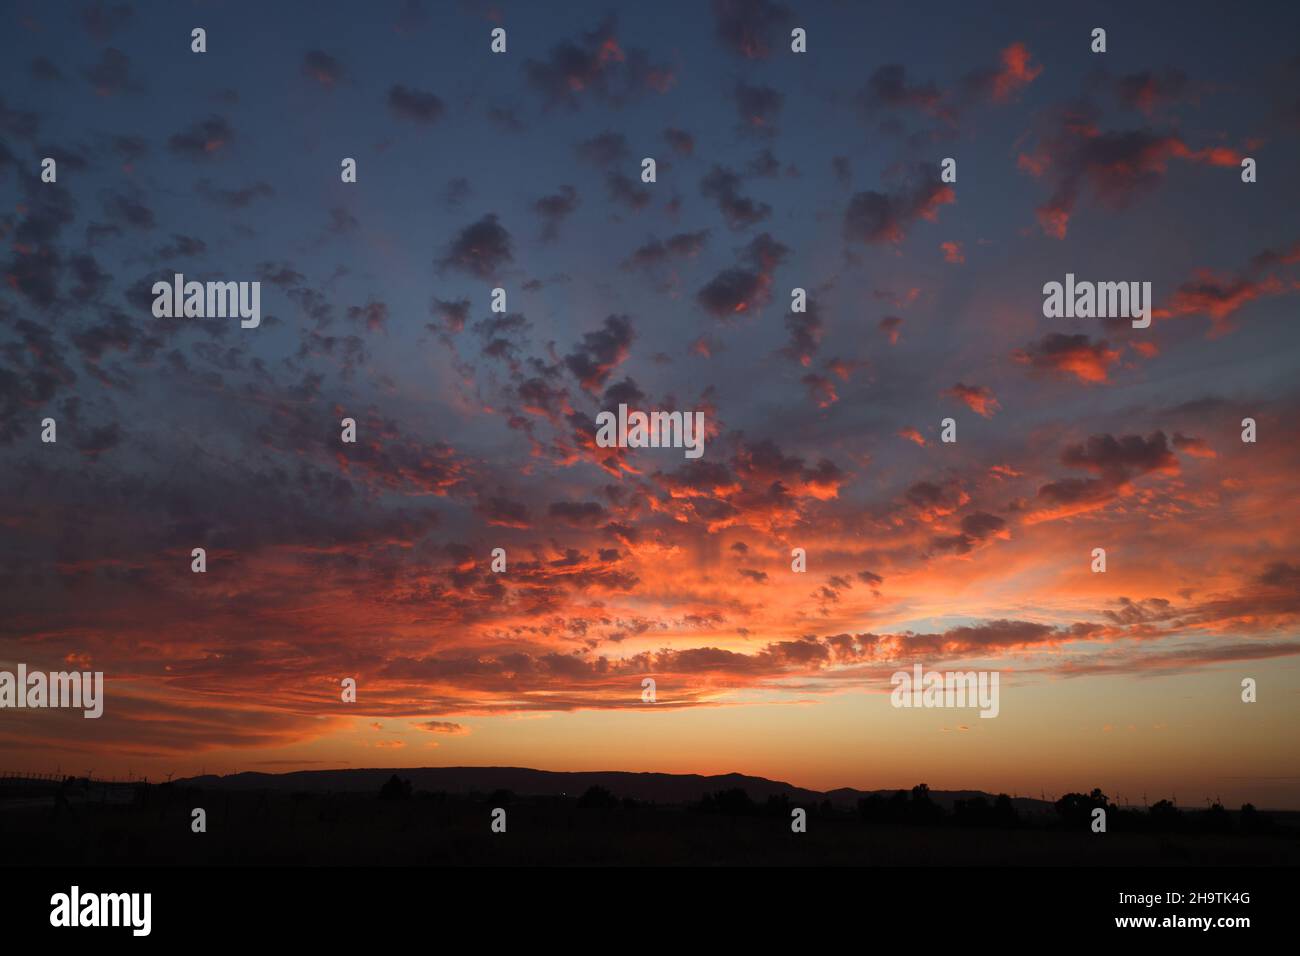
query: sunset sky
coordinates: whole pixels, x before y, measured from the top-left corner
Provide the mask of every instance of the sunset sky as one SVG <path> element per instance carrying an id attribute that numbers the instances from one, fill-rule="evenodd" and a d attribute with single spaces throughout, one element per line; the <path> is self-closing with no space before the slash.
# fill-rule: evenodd
<path id="1" fill-rule="evenodd" d="M 75 711 L 0 710 L 0 769 L 149 774 L 444 765 L 756 774 L 807 787 L 978 789 L 1032 796 L 1100 787 L 1112 796 L 1300 808 L 1300 375 L 1300 7 L 1279 4 L 1268 15 L 1192 2 L 1167 15 L 1102 4 L 1072 15 L 1045 5 L 792 2 L 254 4 L 217 2 L 49 5 L 5 4 L 0 54 L 0 669 L 104 671 L 108 696 L 99 721 Z M 1000 714 L 891 708 L 889 675 L 912 666 L 1001 672 Z M 594 417 L 617 406 L 706 412 L 705 453 L 597 448 Z M 1083 281 L 1151 281 L 1155 321 L 1043 318 L 1043 285 L 1070 272 Z M 261 281 L 262 320 L 153 317 L 151 285 L 180 271 L 190 280 Z M 791 28 L 807 29 L 808 53 L 790 52 Z M 493 27 L 507 29 L 508 53 L 489 52 Z M 206 28 L 208 53 L 190 52 L 191 28 Z M 790 313 L 792 288 L 808 290 L 808 312 Z M 358 182 L 340 182 L 341 158 L 357 159 Z M 357 420 L 357 444 L 340 442 L 341 418 Z M 1095 26 L 1107 28 L 1107 53 L 1089 51 Z M 939 181 L 943 158 L 957 159 L 957 183 Z M 490 312 L 492 288 L 506 289 L 508 312 Z M 58 443 L 41 443 L 44 417 L 57 419 Z M 1257 160 L 1258 182 L 1242 183 L 1241 158 Z M 1240 701 L 1244 677 L 1258 681 L 1258 703 Z M 507 549 L 507 572 L 489 570 L 492 548 Z M 207 573 L 190 572 L 194 547 L 207 549 Z M 45 156 L 57 159 L 57 183 L 39 180 Z M 641 158 L 657 160 L 657 182 L 641 182 Z M 943 418 L 956 419 L 957 443 L 939 441 Z M 657 703 L 642 703 L 642 678 L 656 679 Z M 1107 573 L 1091 572 L 1093 548 L 1107 550 Z M 790 570 L 794 547 L 807 550 L 807 573 Z M 357 679 L 357 702 L 339 699 L 345 677 Z"/>

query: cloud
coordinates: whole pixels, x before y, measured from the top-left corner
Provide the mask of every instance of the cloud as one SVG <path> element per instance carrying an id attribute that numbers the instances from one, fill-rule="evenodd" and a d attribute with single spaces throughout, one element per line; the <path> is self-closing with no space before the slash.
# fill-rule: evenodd
<path id="1" fill-rule="evenodd" d="M 720 272 L 696 294 L 697 302 L 711 315 L 719 319 L 729 319 L 741 314 L 754 312 L 768 303 L 775 268 L 786 256 L 788 249 L 764 232 L 754 239 L 741 254 L 741 264 Z"/>
<path id="2" fill-rule="evenodd" d="M 499 495 L 479 497 L 475 507 L 475 512 L 490 525 L 504 527 L 526 529 L 530 527 L 529 516 L 527 506 L 521 502 L 514 501 Z"/>
<path id="3" fill-rule="evenodd" d="M 1108 382 L 1109 369 L 1120 360 L 1120 351 L 1110 348 L 1108 341 L 1102 340 L 1094 342 L 1085 334 L 1068 335 L 1061 333 L 1052 333 L 1012 353 L 1013 361 L 1032 367 L 1074 377 L 1080 382 L 1095 384 Z"/>
<path id="4" fill-rule="evenodd" d="M 494 278 L 503 267 L 513 262 L 513 243 L 509 232 L 499 223 L 495 214 L 489 214 L 469 225 L 465 226 L 449 244 L 443 257 L 436 262 L 441 269 L 453 268 L 482 279 Z"/>
<path id="5" fill-rule="evenodd" d="M 226 148 L 234 138 L 235 132 L 224 117 L 214 115 L 169 138 L 168 147 L 175 153 L 186 158 L 207 160 Z"/>
<path id="6" fill-rule="evenodd" d="M 646 207 L 651 202 L 651 193 L 649 189 L 642 186 L 631 177 L 621 172 L 612 171 L 606 174 L 606 183 L 609 195 L 612 201 L 619 203 L 634 211 Z"/>
<path id="7" fill-rule="evenodd" d="M 1181 70 L 1167 69 L 1160 73 L 1147 70 L 1115 78 L 1114 87 L 1116 96 L 1122 104 L 1131 109 L 1136 109 L 1149 116 L 1164 106 L 1179 101 L 1189 88 L 1188 78 Z"/>
<path id="8" fill-rule="evenodd" d="M 1172 439 L 1172 443 L 1175 448 L 1192 456 L 1205 459 L 1212 459 L 1217 457 L 1216 453 L 1206 440 L 1196 437 L 1183 435 L 1182 433 L 1175 432 Z"/>
<path id="9" fill-rule="evenodd" d="M 1103 132 L 1098 126 L 1095 109 L 1085 103 L 1066 108 L 1055 117 L 1055 129 L 1040 137 L 1034 150 L 1018 154 L 1018 167 L 1036 178 L 1046 178 L 1054 184 L 1051 197 L 1035 211 L 1044 234 L 1063 239 L 1080 197 L 1088 191 L 1110 209 L 1124 209 L 1134 198 L 1158 186 L 1173 160 L 1218 166 L 1238 166 L 1241 154 L 1228 147 L 1207 147 L 1195 151 L 1179 135 L 1154 131 L 1149 128 Z"/>
<path id="10" fill-rule="evenodd" d="M 446 111 L 443 101 L 435 94 L 401 85 L 394 85 L 389 90 L 387 100 L 388 106 L 395 116 L 418 123 L 431 124 L 440 119 Z"/>
<path id="11" fill-rule="evenodd" d="M 1248 304 L 1262 298 L 1283 293 L 1287 289 L 1277 277 L 1271 276 L 1259 279 L 1248 276 L 1220 277 L 1205 268 L 1197 271 L 1192 279 L 1181 284 L 1175 291 L 1166 305 L 1153 311 L 1155 318 L 1174 318 L 1191 315 L 1204 314 L 1209 316 L 1213 324 L 1211 334 L 1218 335 L 1230 330 L 1229 318 Z"/>
<path id="12" fill-rule="evenodd" d="M 623 164 L 631 153 L 625 134 L 612 131 L 606 131 L 578 144 L 576 150 L 579 159 L 598 167 L 604 168 Z"/>
<path id="13" fill-rule="evenodd" d="M 767 218 L 771 213 L 771 206 L 740 195 L 741 177 L 731 169 L 715 165 L 702 181 L 700 186 L 701 194 L 716 201 L 717 205 L 729 227 L 735 230 L 747 228 Z"/>
<path id="14" fill-rule="evenodd" d="M 765 0 L 713 0 L 713 11 L 716 35 L 725 49 L 746 59 L 765 59 L 771 55 L 774 42 L 773 35 L 788 19 L 790 11 L 782 5 Z"/>
<path id="15" fill-rule="evenodd" d="M 973 95 L 987 96 L 997 103 L 1005 102 L 1029 85 L 1042 73 L 1042 66 L 1033 63 L 1033 56 L 1022 42 L 1014 42 L 999 53 L 999 62 L 997 67 L 968 74 L 963 81 L 964 88 Z"/>
<path id="16" fill-rule="evenodd" d="M 651 271 L 673 260 L 694 258 L 703 248 L 709 236 L 709 230 L 705 229 L 694 232 L 679 233 L 662 240 L 653 237 L 633 252 L 623 264 L 625 269 L 640 269 Z"/>
<path id="17" fill-rule="evenodd" d="M 345 68 L 340 60 L 318 49 L 314 49 L 307 52 L 304 56 L 302 67 L 303 75 L 314 81 L 322 87 L 328 90 L 332 89 L 345 78 Z"/>
<path id="18" fill-rule="evenodd" d="M 805 304 L 805 311 L 801 313 L 787 311 L 784 320 L 788 335 L 788 343 L 781 350 L 784 356 L 806 367 L 810 365 L 822 338 L 824 326 L 819 307 L 813 298 L 809 297 Z M 805 384 L 816 384 L 823 399 L 830 398 L 834 393 L 830 381 L 811 383 Z M 830 392 L 825 391 L 830 386 Z"/>
<path id="19" fill-rule="evenodd" d="M 99 42 L 105 41 L 114 33 L 130 25 L 134 18 L 134 9 L 127 3 L 106 4 L 99 0 L 83 8 L 81 12 L 82 26 L 93 39 Z"/>
<path id="20" fill-rule="evenodd" d="M 588 527 L 604 524 L 608 517 L 607 510 L 598 502 L 592 501 L 578 502 L 559 501 L 549 504 L 548 513 L 551 517 L 571 526 L 578 527 Z"/>
<path id="21" fill-rule="evenodd" d="M 1138 435 L 1127 435 L 1117 438 L 1108 434 L 1092 435 L 1086 442 L 1068 446 L 1062 451 L 1061 460 L 1066 466 L 1092 472 L 1096 478 L 1067 478 L 1047 483 L 1038 489 L 1040 504 L 1029 517 L 1030 523 L 1096 510 L 1133 491 L 1132 482 L 1142 476 L 1153 474 L 1174 475 L 1179 472 L 1179 460 L 1169 448 L 1165 434 L 1157 430 L 1145 438 Z"/>
<path id="22" fill-rule="evenodd" d="M 580 343 L 564 360 L 565 365 L 586 391 L 594 393 L 603 388 L 613 370 L 625 360 L 635 335 L 630 319 L 624 315 L 611 315 L 606 317 L 600 329 L 585 333 Z"/>
<path id="23" fill-rule="evenodd" d="M 968 385 L 958 382 L 952 388 L 945 390 L 942 395 L 955 398 L 967 405 L 970 409 L 985 418 L 991 418 L 1001 407 L 991 390 L 985 386 Z"/>
<path id="24" fill-rule="evenodd" d="M 651 63 L 646 53 L 638 48 L 622 48 L 616 37 L 616 20 L 611 17 L 592 31 L 570 40 L 565 40 L 553 47 L 545 60 L 527 59 L 523 68 L 528 85 L 542 98 L 546 107 L 564 106 L 575 110 L 588 96 L 617 107 L 649 91 L 664 93 L 675 84 L 675 76 L 671 67 Z"/>
<path id="25" fill-rule="evenodd" d="M 419 729 L 436 734 L 455 735 L 466 735 L 470 733 L 469 727 L 450 721 L 430 720 L 422 722 L 418 725 Z"/>
<path id="26" fill-rule="evenodd" d="M 677 155 L 687 157 L 693 155 L 695 143 L 694 137 L 689 132 L 675 128 L 664 129 L 663 135 L 665 140 Z"/>
<path id="27" fill-rule="evenodd" d="M 996 65 L 967 73 L 950 90 L 942 90 L 932 82 L 920 82 L 909 79 L 905 65 L 897 63 L 887 64 L 876 69 L 856 97 L 856 102 L 868 117 L 885 111 L 913 111 L 954 127 L 962 113 L 983 102 L 1002 104 L 1011 100 L 1041 75 L 1043 67 L 1033 62 L 1032 54 L 1022 42 L 1014 42 L 1000 51 Z M 888 130 L 902 128 L 895 120 L 882 128 Z"/>
<path id="28" fill-rule="evenodd" d="M 903 319 L 897 316 L 886 316 L 879 321 L 878 327 L 888 338 L 890 345 L 896 345 L 900 338 Z"/>
<path id="29" fill-rule="evenodd" d="M 29 73 L 34 79 L 44 82 L 60 82 L 64 81 L 64 75 L 48 57 L 38 56 L 29 63 Z"/>
<path id="30" fill-rule="evenodd" d="M 742 81 L 736 85 L 733 94 L 743 129 L 763 135 L 771 136 L 777 132 L 775 122 L 784 102 L 784 95 L 772 87 L 750 85 Z"/>
<path id="31" fill-rule="evenodd" d="M 558 237 L 559 227 L 564 220 L 575 211 L 580 202 L 576 191 L 571 185 L 562 185 L 557 193 L 541 197 L 534 204 L 533 209 L 542 222 L 541 241 L 552 241 Z"/>
<path id="32" fill-rule="evenodd" d="M 943 105 L 943 95 L 933 83 L 921 84 L 909 83 L 904 64 L 886 64 L 876 69 L 869 78 L 867 83 L 857 95 L 857 103 L 869 112 L 884 109 L 912 108 L 936 117 L 951 118 L 950 110 Z"/>
<path id="33" fill-rule="evenodd" d="M 224 189 L 214 186 L 212 182 L 205 178 L 196 183 L 196 192 L 206 200 L 230 209 L 245 209 L 258 199 L 274 196 L 276 190 L 266 181 L 259 181 L 237 189 Z"/>
<path id="34" fill-rule="evenodd" d="M 110 47 L 103 51 L 98 62 L 92 66 L 82 71 L 82 75 L 94 88 L 97 95 L 106 97 L 125 92 L 133 93 L 140 92 L 144 87 L 131 76 L 131 59 L 119 50 Z"/>
<path id="35" fill-rule="evenodd" d="M 985 512 L 974 512 L 964 516 L 960 522 L 960 533 L 955 535 L 937 536 L 932 539 L 931 547 L 938 551 L 950 551 L 957 554 L 968 554 L 976 544 L 991 537 L 1008 537 L 1005 520 L 998 516 Z"/>
<path id="36" fill-rule="evenodd" d="M 917 219 L 935 220 L 942 205 L 955 202 L 955 192 L 951 186 L 941 182 L 936 167 L 923 163 L 915 165 L 911 182 L 890 193 L 884 193 L 874 190 L 859 192 L 853 196 L 845 212 L 842 232 L 846 241 L 868 243 L 898 243 L 903 239 L 908 226 Z"/>

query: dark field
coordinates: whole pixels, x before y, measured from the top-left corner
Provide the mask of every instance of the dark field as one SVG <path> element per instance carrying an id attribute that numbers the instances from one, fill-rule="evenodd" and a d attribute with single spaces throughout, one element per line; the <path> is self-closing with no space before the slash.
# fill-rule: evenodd
<path id="1" fill-rule="evenodd" d="M 1294 865 L 1300 862 L 1300 835 L 1291 814 L 1272 814 L 1250 825 L 1268 832 L 1246 832 L 1238 812 L 1215 819 L 1201 811 L 1184 812 L 1162 824 L 1170 829 L 1156 833 L 1140 812 L 1113 814 L 1109 833 L 1096 834 L 1056 815 L 1025 815 L 1012 822 L 936 811 L 923 823 L 879 819 L 889 811 L 884 800 L 869 807 L 808 805 L 807 833 L 791 833 L 791 802 L 754 803 L 737 791 L 683 807 L 623 801 L 606 791 L 574 797 L 391 792 L 387 795 L 218 790 L 165 785 L 135 788 L 96 799 L 43 798 L 0 802 L 0 839 L 7 865 L 613 865 L 1178 866 Z M 191 811 L 198 806 L 207 811 L 207 833 L 191 832 Z M 491 832 L 492 808 L 507 810 L 507 833 Z"/>

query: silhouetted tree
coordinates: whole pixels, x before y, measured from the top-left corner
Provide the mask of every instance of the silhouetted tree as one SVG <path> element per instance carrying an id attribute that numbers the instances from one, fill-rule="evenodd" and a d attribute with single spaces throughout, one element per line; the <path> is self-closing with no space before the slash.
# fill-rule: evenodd
<path id="1" fill-rule="evenodd" d="M 397 775 L 393 774 L 388 781 L 383 784 L 379 792 L 380 799 L 389 800 L 398 800 L 407 799 L 411 796 L 412 788 L 411 781 L 399 779 Z"/>
<path id="2" fill-rule="evenodd" d="M 704 795 L 698 807 L 704 812 L 717 813 L 730 816 L 739 816 L 753 814 L 757 808 L 754 802 L 743 788 L 733 788 Z"/>
<path id="3" fill-rule="evenodd" d="M 1216 801 L 1201 815 L 1198 822 L 1202 830 L 1212 833 L 1231 833 L 1232 827 L 1231 817 L 1221 803 Z"/>
<path id="4" fill-rule="evenodd" d="M 994 803 L 992 815 L 995 826 L 1005 828 L 1014 828 L 1019 826 L 1021 822 L 1019 814 L 1010 796 L 1004 793 L 997 796 Z"/>
<path id="5" fill-rule="evenodd" d="M 872 794 L 858 799 L 857 808 L 860 819 L 864 822 L 869 823 L 883 822 L 887 817 L 887 802 L 880 794 Z"/>
<path id="6" fill-rule="evenodd" d="M 780 794 L 769 794 L 764 807 L 764 813 L 769 816 L 787 818 L 790 816 L 791 804 L 788 794 L 782 793 Z"/>
<path id="7" fill-rule="evenodd" d="M 1273 828 L 1273 821 L 1266 815 L 1258 811 L 1253 804 L 1247 803 L 1240 808 L 1240 828 L 1242 833 L 1249 834 L 1259 834 L 1271 832 Z"/>
<path id="8" fill-rule="evenodd" d="M 914 787 L 911 792 L 911 798 L 908 808 L 908 818 L 909 822 L 920 824 L 929 824 L 939 822 L 945 815 L 944 809 L 932 801 L 928 785 L 923 783 Z"/>
<path id="9" fill-rule="evenodd" d="M 578 798 L 577 807 L 583 809 L 610 809 L 618 806 L 618 801 L 609 790 L 599 785 L 592 785 Z"/>
<path id="10" fill-rule="evenodd" d="M 1176 831 L 1181 829 L 1183 824 L 1183 815 L 1170 800 L 1162 799 L 1150 807 L 1149 818 L 1152 828 L 1158 831 Z"/>
<path id="11" fill-rule="evenodd" d="M 992 822 L 992 809 L 984 796 L 977 796 L 972 798 L 955 800 L 953 806 L 953 822 L 960 826 L 990 826 Z"/>
<path id="12" fill-rule="evenodd" d="M 1109 801 L 1106 795 L 1097 787 L 1090 794 L 1068 793 L 1057 800 L 1054 806 L 1063 824 L 1070 829 L 1086 827 L 1092 823 L 1092 810 L 1100 808 L 1106 810 L 1108 819 L 1116 808 Z"/>

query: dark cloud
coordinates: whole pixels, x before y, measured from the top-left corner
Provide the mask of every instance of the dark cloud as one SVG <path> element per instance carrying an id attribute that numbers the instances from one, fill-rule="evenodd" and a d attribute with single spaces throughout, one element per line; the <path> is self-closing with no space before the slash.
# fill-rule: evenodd
<path id="1" fill-rule="evenodd" d="M 542 242 L 549 242 L 559 236 L 560 224 L 572 214 L 578 206 L 577 190 L 570 186 L 560 186 L 559 192 L 538 199 L 533 205 L 533 210 L 542 221 Z"/>
<path id="2" fill-rule="evenodd" d="M 887 109 L 911 108 L 936 116 L 948 114 L 941 105 L 944 96 L 932 82 L 923 84 L 909 82 L 904 65 L 895 63 L 882 66 L 875 70 L 857 96 L 858 104 L 868 112 Z"/>
<path id="3" fill-rule="evenodd" d="M 0 132 L 21 139 L 31 139 L 37 134 L 40 124 L 40 118 L 35 112 L 18 109 L 10 109 L 4 99 L 0 96 Z"/>
<path id="4" fill-rule="evenodd" d="M 501 495 L 479 497 L 474 510 L 491 525 L 525 529 L 530 527 L 529 513 L 526 504 L 511 500 Z"/>
<path id="5" fill-rule="evenodd" d="M 1119 77 L 1115 81 L 1115 92 L 1118 99 L 1127 107 L 1150 115 L 1159 109 L 1178 101 L 1189 89 L 1189 82 L 1185 73 L 1176 69 L 1167 69 L 1158 73 L 1148 70 Z"/>
<path id="6" fill-rule="evenodd" d="M 729 227 L 735 230 L 747 228 L 767 218 L 771 213 L 771 208 L 767 203 L 759 202 L 740 194 L 741 176 L 731 169 L 715 165 L 702 181 L 700 187 L 702 195 L 715 201 Z"/>
<path id="7" fill-rule="evenodd" d="M 503 267 L 513 262 L 513 243 L 509 232 L 499 223 L 495 214 L 489 214 L 462 229 L 447 247 L 447 252 L 436 262 L 441 269 L 454 268 L 482 279 L 494 278 Z"/>
<path id="8" fill-rule="evenodd" d="M 206 200 L 229 209 L 244 209 L 260 198 L 267 198 L 275 195 L 275 191 L 269 183 L 260 181 L 235 189 L 226 189 L 215 186 L 211 181 L 205 178 L 196 183 L 196 193 Z"/>
<path id="9" fill-rule="evenodd" d="M 540 95 L 547 107 L 562 106 L 576 110 L 586 96 L 617 106 L 636 98 L 648 90 L 664 93 L 676 82 L 671 67 L 652 64 L 644 50 L 621 46 L 615 35 L 616 21 L 611 17 L 594 30 L 571 40 L 565 40 L 553 47 L 545 60 L 527 59 L 524 64 L 524 73 L 529 86 Z"/>
<path id="10" fill-rule="evenodd" d="M 681 156 L 691 156 L 694 152 L 695 141 L 693 136 L 688 132 L 680 129 L 668 128 L 663 133 L 664 138 L 674 152 Z"/>
<path id="11" fill-rule="evenodd" d="M 625 134 L 607 131 L 578 144 L 575 149 L 580 160 L 601 168 L 611 167 L 624 163 L 631 153 Z"/>
<path id="12" fill-rule="evenodd" d="M 1061 333 L 1050 333 L 1039 340 L 1028 344 L 1012 354 L 1013 359 L 1022 364 L 1056 373 L 1074 376 L 1077 380 L 1088 383 L 1103 383 L 1107 381 L 1110 368 L 1120 360 L 1120 352 L 1111 348 L 1106 340 L 1093 341 L 1087 334 L 1068 335 Z"/>
<path id="13" fill-rule="evenodd" d="M 441 118 L 445 111 L 445 107 L 441 99 L 434 94 L 400 85 L 395 85 L 389 89 L 387 100 L 389 108 L 397 117 L 420 123 L 431 124 Z"/>
<path id="14" fill-rule="evenodd" d="M 726 319 L 753 312 L 763 307 L 769 301 L 774 268 L 784 259 L 788 249 L 764 232 L 754 239 L 741 254 L 741 263 L 719 273 L 697 293 L 697 301 L 714 318 Z"/>
<path id="15" fill-rule="evenodd" d="M 514 108 L 495 106 L 489 108 L 487 112 L 488 119 L 493 123 L 503 129 L 510 132 L 523 132 L 525 127 Z"/>
<path id="16" fill-rule="evenodd" d="M 29 73 L 34 79 L 45 82 L 60 82 L 64 80 L 64 75 L 48 57 L 38 56 L 29 63 Z"/>
<path id="17" fill-rule="evenodd" d="M 344 79 L 345 71 L 343 64 L 337 58 L 320 50 L 312 49 L 305 54 L 302 66 L 302 73 L 325 89 L 332 89 Z"/>
<path id="18" fill-rule="evenodd" d="M 460 208 L 473 194 L 473 189 L 469 180 L 464 177 L 455 177 L 447 182 L 442 195 L 443 201 L 447 208 L 452 209 Z"/>
<path id="19" fill-rule="evenodd" d="M 129 25 L 134 18 L 134 11 L 129 3 L 106 4 L 99 0 L 95 2 L 83 8 L 81 12 L 82 26 L 93 39 L 100 42 L 107 40 L 111 35 Z"/>
<path id="20" fill-rule="evenodd" d="M 649 205 L 651 198 L 650 190 L 628 175 L 618 172 L 609 172 L 605 178 L 610 200 L 634 211 L 642 209 Z"/>
<path id="21" fill-rule="evenodd" d="M 647 396 L 630 377 L 625 377 L 622 381 L 612 384 L 605 390 L 602 400 L 602 407 L 609 409 L 615 408 L 622 403 L 634 408 L 644 402 Z"/>
<path id="22" fill-rule="evenodd" d="M 601 328 L 584 334 L 578 346 L 563 359 L 565 365 L 586 391 L 594 393 L 603 388 L 613 370 L 625 360 L 635 335 L 631 321 L 626 315 L 611 315 L 606 317 Z"/>
<path id="23" fill-rule="evenodd" d="M 462 331 L 468 318 L 471 305 L 470 300 L 466 299 L 447 301 L 435 298 L 430 305 L 430 313 L 438 319 L 440 324 L 431 328 L 451 334 L 456 334 Z"/>
<path id="24" fill-rule="evenodd" d="M 82 75 L 94 88 L 96 93 L 101 96 L 110 96 L 125 92 L 137 93 L 144 87 L 131 76 L 131 60 L 127 55 L 116 49 L 111 47 L 103 51 L 98 62 L 82 71 Z"/>
<path id="25" fill-rule="evenodd" d="M 114 135 L 111 140 L 111 149 L 127 163 L 133 163 L 147 156 L 149 152 L 149 143 L 141 137 L 132 135 Z"/>
<path id="26" fill-rule="evenodd" d="M 182 257 L 191 257 L 203 254 L 206 250 L 206 244 L 203 240 L 178 234 L 173 234 L 171 242 L 158 250 L 157 255 L 164 259 Z"/>
<path id="27" fill-rule="evenodd" d="M 890 193 L 869 190 L 855 194 L 846 210 L 843 225 L 843 236 L 849 242 L 876 243 L 897 243 L 903 239 L 907 228 L 918 218 L 929 220 L 937 218 L 939 206 L 955 201 L 955 192 L 951 186 L 941 182 L 937 167 L 924 163 L 915 165 L 910 182 Z"/>
<path id="28" fill-rule="evenodd" d="M 835 176 L 837 181 L 841 186 L 846 188 L 850 185 L 852 178 L 852 170 L 849 158 L 846 156 L 833 156 L 831 162 L 832 171 Z"/>
<path id="29" fill-rule="evenodd" d="M 1127 435 L 1117 438 L 1108 434 L 1090 436 L 1085 443 L 1069 446 L 1062 452 L 1061 461 L 1067 466 L 1085 469 L 1121 482 L 1132 476 L 1158 471 L 1178 471 L 1178 460 L 1168 448 L 1165 433 L 1157 431 L 1145 438 L 1138 435 Z"/>
<path id="30" fill-rule="evenodd" d="M 787 311 L 784 320 L 789 339 L 788 343 L 781 351 L 784 356 L 805 367 L 809 365 L 819 346 L 825 326 L 819 308 L 815 300 L 810 295 L 806 302 L 806 311 L 799 313 Z M 823 397 L 829 397 L 824 392 L 831 383 L 818 381 L 805 384 L 816 385 Z"/>
<path id="31" fill-rule="evenodd" d="M 712 0 L 716 34 L 725 49 L 747 59 L 764 59 L 771 55 L 774 44 L 784 42 L 785 36 L 774 37 L 787 21 L 789 12 L 787 8 L 770 0 Z"/>
<path id="32" fill-rule="evenodd" d="M 708 239 L 709 229 L 694 232 L 680 233 L 663 240 L 652 238 L 634 251 L 624 263 L 624 268 L 652 270 L 675 259 L 693 258 L 702 250 Z"/>
<path id="33" fill-rule="evenodd" d="M 776 135 L 776 119 L 784 103 L 784 95 L 772 87 L 750 85 L 742 81 L 735 87 L 733 94 L 742 126 L 747 131 L 767 136 Z"/>
<path id="34" fill-rule="evenodd" d="M 1162 181 L 1172 160 L 1221 166 L 1239 166 L 1240 153 L 1228 147 L 1191 148 L 1178 134 L 1148 128 L 1102 131 L 1097 110 L 1088 103 L 1075 103 L 1058 111 L 1049 119 L 1047 132 L 1039 135 L 1033 148 L 1018 155 L 1018 167 L 1036 178 L 1042 177 L 1052 184 L 1052 194 L 1035 212 L 1045 235 L 1064 239 L 1070 220 L 1081 197 L 1090 191 L 1106 207 L 1118 210 L 1126 208 L 1138 196 L 1148 192 Z"/>
<path id="35" fill-rule="evenodd" d="M 606 509 L 599 503 L 594 501 L 578 502 L 559 501 L 549 504 L 548 513 L 551 517 L 570 525 L 580 527 L 588 527 L 603 524 L 607 517 Z"/>
<path id="36" fill-rule="evenodd" d="M 386 303 L 379 301 L 371 301 L 363 306 L 352 306 L 347 309 L 346 315 L 349 320 L 359 324 L 363 324 L 368 331 L 379 331 L 385 328 L 389 315 L 389 309 Z"/>
<path id="37" fill-rule="evenodd" d="M 215 155 L 227 147 L 234 138 L 234 131 L 225 118 L 220 116 L 212 116 L 170 137 L 167 145 L 175 154 L 192 159 L 206 159 Z"/>

